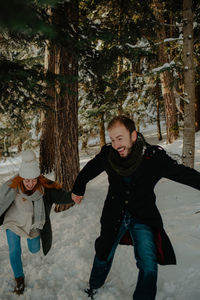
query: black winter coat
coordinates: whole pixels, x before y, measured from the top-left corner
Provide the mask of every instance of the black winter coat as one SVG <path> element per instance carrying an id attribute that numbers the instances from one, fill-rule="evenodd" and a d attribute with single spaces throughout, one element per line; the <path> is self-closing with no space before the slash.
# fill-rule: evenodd
<path id="1" fill-rule="evenodd" d="M 71 192 L 68 192 L 62 189 L 55 189 L 45 188 L 45 192 L 43 197 L 45 209 L 46 219 L 46 221 L 42 230 L 40 230 L 40 235 L 41 237 L 43 252 L 45 256 L 49 251 L 52 245 L 52 230 L 51 226 L 50 215 L 51 209 L 53 204 L 74 204 L 74 202 L 71 198 Z"/>
<path id="2" fill-rule="evenodd" d="M 107 196 L 105 201 L 101 218 L 101 232 L 95 243 L 95 248 L 97 256 L 102 260 L 106 260 L 111 250 L 118 233 L 123 217 L 125 210 L 128 210 L 130 214 L 140 222 L 144 223 L 150 226 L 155 233 L 157 251 L 158 263 L 165 265 L 168 264 L 176 264 L 176 260 L 173 248 L 169 239 L 164 229 L 161 216 L 156 205 L 156 197 L 154 192 L 154 188 L 157 182 L 163 177 L 167 178 L 180 183 L 185 184 L 200 190 L 200 173 L 193 169 L 178 163 L 166 154 L 165 150 L 158 146 L 152 146 L 147 144 L 147 148 L 144 154 L 142 163 L 132 175 L 132 183 L 130 186 L 125 184 L 121 176 L 113 170 L 108 161 L 108 156 L 111 145 L 104 146 L 99 154 L 89 161 L 79 174 L 75 182 L 72 192 L 77 195 L 84 195 L 87 183 L 105 170 L 108 176 L 109 186 Z"/>

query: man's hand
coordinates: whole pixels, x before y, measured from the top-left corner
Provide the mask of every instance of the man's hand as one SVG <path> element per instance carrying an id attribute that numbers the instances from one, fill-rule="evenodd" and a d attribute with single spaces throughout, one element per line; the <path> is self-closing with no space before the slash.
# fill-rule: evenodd
<path id="1" fill-rule="evenodd" d="M 72 200 L 77 204 L 80 204 L 83 198 L 83 196 L 79 196 L 72 193 L 71 198 L 72 196 Z"/>

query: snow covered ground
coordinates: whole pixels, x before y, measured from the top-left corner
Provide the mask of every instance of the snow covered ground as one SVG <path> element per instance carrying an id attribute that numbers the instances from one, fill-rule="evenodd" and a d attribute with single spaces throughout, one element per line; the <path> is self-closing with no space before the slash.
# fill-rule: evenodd
<path id="1" fill-rule="evenodd" d="M 56 213 L 52 210 L 51 216 L 53 231 L 53 247 L 45 258 L 41 253 L 34 255 L 28 252 L 25 239 L 22 239 L 23 261 L 26 280 L 26 289 L 24 295 L 19 297 L 13 294 L 14 282 L 8 256 L 8 249 L 4 230 L 0 229 L 0 300 L 12 300 L 16 299 L 25 300 L 81 300 L 88 299 L 83 291 L 87 284 L 94 255 L 94 240 L 98 236 L 100 228 L 99 220 L 101 213 L 107 189 L 107 180 L 105 172 L 88 184 L 84 201 L 64 212 Z M 166 230 L 172 242 L 176 252 L 177 260 L 177 266 L 159 266 L 158 289 L 156 300 L 200 300 L 200 213 L 194 213 L 200 210 L 200 195 L 199 191 L 163 178 L 156 187 L 157 203 L 163 218 Z M 132 246 L 118 246 L 112 268 L 105 284 L 99 291 L 96 297 L 97 300 L 130 300 L 136 283 L 138 273 L 135 263 Z M 20 158 L 15 158 L 0 162 L 0 184 L 13 175 L 18 169 Z M 171 154 L 181 154 L 182 142 L 181 138 L 171 145 L 166 145 L 164 141 L 159 143 Z M 196 157 L 195 168 L 200 171 L 200 133 L 196 133 Z M 153 144 L 158 143 L 156 136 L 152 131 L 147 129 L 144 134 L 148 141 Z M 81 159 L 81 167 L 90 158 L 82 154 Z"/>

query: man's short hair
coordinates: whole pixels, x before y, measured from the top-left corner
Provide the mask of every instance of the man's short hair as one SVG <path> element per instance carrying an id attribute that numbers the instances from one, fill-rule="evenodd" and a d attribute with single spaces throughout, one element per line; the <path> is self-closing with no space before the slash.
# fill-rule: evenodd
<path id="1" fill-rule="evenodd" d="M 115 123 L 120 123 L 125 126 L 127 130 L 131 133 L 136 130 L 135 124 L 133 120 L 128 117 L 124 115 L 120 115 L 115 117 L 108 123 L 107 130 L 109 130 L 117 124 Z"/>

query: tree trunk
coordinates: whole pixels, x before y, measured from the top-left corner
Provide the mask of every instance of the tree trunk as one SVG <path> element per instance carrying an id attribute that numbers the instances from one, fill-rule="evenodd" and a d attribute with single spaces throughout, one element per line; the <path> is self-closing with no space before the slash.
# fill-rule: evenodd
<path id="1" fill-rule="evenodd" d="M 105 135 L 105 130 L 104 119 L 104 115 L 102 112 L 99 116 L 99 123 L 100 139 L 100 147 L 102 147 L 106 144 Z"/>
<path id="2" fill-rule="evenodd" d="M 124 2 L 125 1 L 121 0 L 117 3 L 119 4 L 119 9 L 118 16 L 119 14 L 118 31 L 118 45 L 121 46 L 121 38 L 122 26 L 122 22 L 123 10 Z M 123 71 L 123 58 L 122 56 L 118 56 L 117 63 L 117 76 L 118 84 L 121 85 L 121 81 L 120 77 Z M 122 98 L 118 96 L 117 103 L 117 111 L 118 115 L 122 115 L 123 113 L 123 106 L 122 106 L 124 102 L 124 98 Z M 122 88 L 120 87 L 119 87 L 120 89 Z"/>
<path id="3" fill-rule="evenodd" d="M 81 137 L 82 144 L 81 149 L 82 150 L 83 150 L 87 149 L 88 139 L 88 134 L 87 133 L 83 133 Z"/>
<path id="4" fill-rule="evenodd" d="M 17 150 L 19 154 L 22 150 L 23 140 L 21 136 L 19 139 L 19 141 L 17 146 Z"/>
<path id="5" fill-rule="evenodd" d="M 3 140 L 4 146 L 4 152 L 3 150 L 5 157 L 8 153 L 8 136 L 5 136 Z"/>
<path id="6" fill-rule="evenodd" d="M 179 134 L 178 124 L 177 117 L 177 112 L 175 102 L 175 98 L 171 86 L 173 83 L 173 79 L 171 74 L 169 71 L 165 71 L 160 74 L 161 85 L 162 87 L 162 93 L 164 100 L 165 107 L 166 123 L 167 143 L 172 143 L 178 138 Z"/>
<path id="7" fill-rule="evenodd" d="M 158 140 L 160 141 L 162 140 L 162 136 L 160 122 L 160 88 L 157 80 L 156 84 L 156 88 L 155 86 L 156 91 L 155 92 L 157 104 L 157 132 Z"/>
<path id="8" fill-rule="evenodd" d="M 162 89 L 162 94 L 164 99 L 165 107 L 166 123 L 167 143 L 171 143 L 178 138 L 179 133 L 177 117 L 177 114 L 175 102 L 175 98 L 173 90 L 173 78 L 171 72 L 167 70 L 160 73 L 160 78 Z M 157 0 L 153 0 L 153 2 L 154 14 L 156 18 L 160 25 L 160 26 L 157 31 L 158 40 L 160 44 L 159 45 L 159 62 L 162 66 L 163 65 L 168 62 L 168 58 L 165 47 L 164 42 L 165 37 L 166 39 L 166 34 L 164 26 L 164 22 L 165 22 L 163 13 L 164 9 L 163 4 Z"/>
<path id="9" fill-rule="evenodd" d="M 55 147 L 55 172 L 56 180 L 63 184 L 64 188 L 71 189 L 78 173 L 79 167 L 78 142 L 78 104 L 77 93 L 78 85 L 77 87 L 77 80 L 76 83 L 71 83 L 66 86 L 61 87 L 57 87 L 56 97 L 55 102 L 55 116 L 55 138 L 56 142 Z M 62 49 L 58 49 L 56 58 L 57 58 L 56 64 L 59 70 L 59 74 L 71 76 L 72 75 L 77 75 L 77 61 L 73 58 L 72 54 L 68 53 L 63 47 Z M 69 65 L 72 67 L 69 70 Z"/>
<path id="10" fill-rule="evenodd" d="M 195 130 L 196 132 L 200 130 L 200 85 L 197 85 L 195 88 Z"/>
<path id="11" fill-rule="evenodd" d="M 159 114 L 160 108 L 160 102 L 158 98 L 157 100 L 157 132 L 158 140 L 161 141 L 162 140 L 162 136 L 160 122 L 160 112 Z"/>
<path id="12" fill-rule="evenodd" d="M 184 72 L 184 120 L 183 143 L 183 152 L 182 156 L 183 160 L 183 164 L 190 167 L 194 167 L 194 162 L 195 140 L 195 82 L 193 54 L 193 22 L 192 1 L 190 0 L 183 0 L 183 35 L 184 39 L 183 50 Z"/>
<path id="13" fill-rule="evenodd" d="M 79 170 L 78 139 L 78 62 L 74 45 L 75 45 L 74 41 L 70 40 L 72 33 L 75 37 L 78 26 L 78 0 L 60 3 L 51 11 L 51 19 L 53 24 L 60 30 L 65 31 L 65 39 L 62 41 L 54 41 L 54 44 L 49 44 L 48 53 L 49 56 L 48 61 L 49 61 L 48 68 L 54 75 L 59 75 L 52 90 L 50 88 L 49 93 L 53 96 L 53 101 L 50 107 L 54 110 L 47 113 L 43 128 L 43 136 L 41 148 L 41 153 L 47 153 L 50 155 L 46 164 L 44 164 L 45 158 L 44 156 L 42 161 L 48 171 L 49 164 L 53 168 L 55 175 L 55 179 L 66 189 L 70 191 L 72 187 Z M 63 205 L 56 205 L 55 211 L 61 211 L 68 207 Z M 71 31 L 69 35 L 67 30 Z M 46 141 L 44 138 L 46 135 Z"/>
<path id="14" fill-rule="evenodd" d="M 70 44 L 68 48 L 61 46 L 60 47 L 56 46 L 55 57 L 55 73 L 63 76 L 68 81 L 63 84 L 58 82 L 56 86 L 55 109 L 55 142 L 56 140 L 55 149 L 55 173 L 56 179 L 63 184 L 63 187 L 69 190 L 71 189 L 78 173 L 79 169 L 78 140 L 78 62 L 75 50 L 71 44 Z M 59 9 L 55 10 L 55 20 L 57 25 L 63 25 L 73 27 L 77 32 L 78 22 L 78 0 L 69 2 L 65 2 L 59 5 Z"/>
<path id="15" fill-rule="evenodd" d="M 46 112 L 42 112 L 41 115 L 42 132 L 40 142 L 40 163 L 41 173 L 44 174 L 50 173 L 54 170 L 55 146 L 55 134 L 54 130 L 55 124 L 55 88 L 52 84 L 48 83 L 47 94 L 51 98 L 48 102 L 49 108 Z M 51 72 L 53 75 L 55 72 L 55 47 L 52 43 L 48 41 L 46 45 L 45 52 L 45 72 Z"/>

